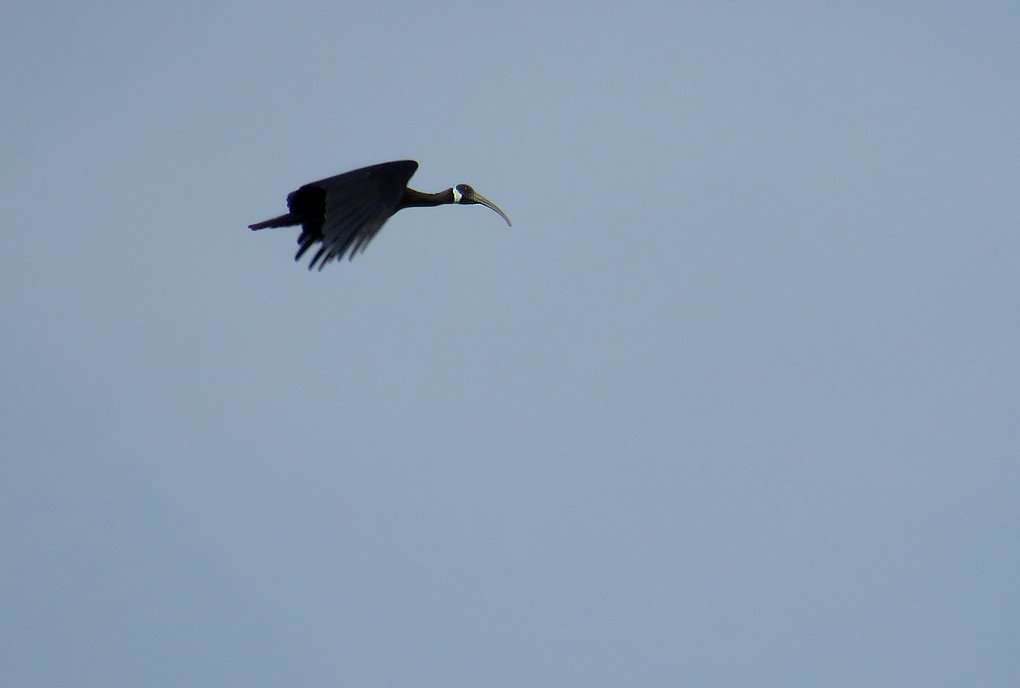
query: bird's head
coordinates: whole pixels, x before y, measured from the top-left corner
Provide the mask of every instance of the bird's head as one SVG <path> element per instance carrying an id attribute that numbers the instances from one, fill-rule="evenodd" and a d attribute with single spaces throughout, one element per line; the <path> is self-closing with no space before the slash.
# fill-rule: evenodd
<path id="1" fill-rule="evenodd" d="M 454 204 L 480 204 L 491 209 L 500 215 L 506 222 L 508 226 L 512 226 L 511 222 L 507 215 L 496 205 L 479 194 L 468 184 L 459 184 L 452 189 Z"/>

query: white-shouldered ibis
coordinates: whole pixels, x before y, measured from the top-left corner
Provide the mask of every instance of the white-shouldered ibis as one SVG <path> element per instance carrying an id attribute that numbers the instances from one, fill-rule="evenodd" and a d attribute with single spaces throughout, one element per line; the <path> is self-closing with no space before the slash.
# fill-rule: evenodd
<path id="1" fill-rule="evenodd" d="M 318 241 L 321 245 L 308 267 L 322 269 L 326 264 L 347 254 L 349 258 L 362 251 L 390 217 L 399 210 L 409 207 L 426 207 L 450 204 L 481 204 L 496 212 L 511 226 L 510 220 L 503 211 L 464 183 L 434 194 L 416 191 L 406 186 L 418 167 L 417 161 L 405 160 L 383 163 L 358 169 L 301 186 L 287 197 L 289 213 L 248 226 L 253 230 L 301 225 L 302 231 L 298 239 L 299 248 L 295 256 L 297 261 Z"/>

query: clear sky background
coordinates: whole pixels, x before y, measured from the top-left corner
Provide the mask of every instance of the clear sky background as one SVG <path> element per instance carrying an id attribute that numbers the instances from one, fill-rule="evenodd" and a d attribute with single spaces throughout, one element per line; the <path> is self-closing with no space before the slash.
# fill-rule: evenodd
<path id="1" fill-rule="evenodd" d="M 5 221 L 0 259 L 0 550 L 0 683 L 7 686 L 471 686 L 1020 686 L 1020 364 L 1020 7 L 1014 2 L 648 3 L 311 2 L 8 3 L 0 27 L 0 203 Z M 418 159 L 414 188 L 434 192 L 465 181 L 507 210 L 513 229 L 483 207 L 412 208 L 393 217 L 364 255 L 314 274 L 292 261 L 297 229 L 251 233 L 245 225 L 284 212 L 286 194 L 303 183 L 378 161 Z"/>

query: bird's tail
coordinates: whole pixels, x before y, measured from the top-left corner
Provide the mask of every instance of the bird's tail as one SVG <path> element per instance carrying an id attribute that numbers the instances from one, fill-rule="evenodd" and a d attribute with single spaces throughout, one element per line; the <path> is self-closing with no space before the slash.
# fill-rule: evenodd
<path id="1" fill-rule="evenodd" d="M 252 231 L 267 228 L 272 228 L 292 226 L 302 224 L 299 216 L 292 213 L 289 213 L 261 222 L 250 225 L 248 226 Z"/>

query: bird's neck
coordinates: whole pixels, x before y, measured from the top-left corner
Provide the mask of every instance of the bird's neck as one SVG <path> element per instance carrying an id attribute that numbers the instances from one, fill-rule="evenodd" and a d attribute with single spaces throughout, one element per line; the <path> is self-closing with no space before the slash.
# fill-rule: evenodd
<path id="1" fill-rule="evenodd" d="M 409 207 L 428 207 L 454 203 L 454 197 L 453 190 L 449 189 L 436 193 L 425 193 L 409 188 L 404 190 L 398 209 Z"/>

